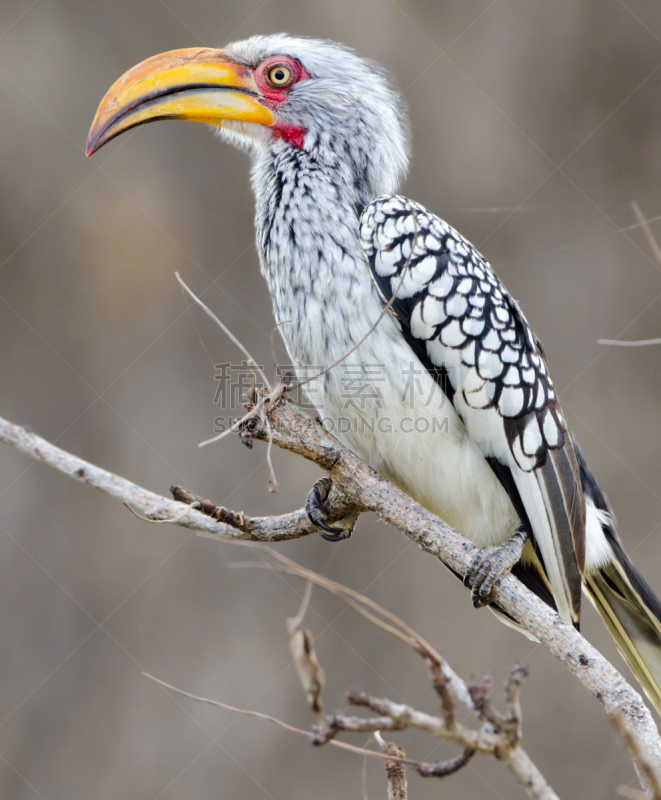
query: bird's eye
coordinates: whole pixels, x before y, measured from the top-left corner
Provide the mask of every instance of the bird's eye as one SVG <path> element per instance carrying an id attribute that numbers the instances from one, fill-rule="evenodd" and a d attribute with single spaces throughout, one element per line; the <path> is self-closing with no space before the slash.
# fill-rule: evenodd
<path id="1" fill-rule="evenodd" d="M 275 65 L 268 70 L 267 77 L 270 83 L 275 86 L 281 87 L 290 83 L 292 79 L 292 72 L 290 68 L 284 65 Z"/>

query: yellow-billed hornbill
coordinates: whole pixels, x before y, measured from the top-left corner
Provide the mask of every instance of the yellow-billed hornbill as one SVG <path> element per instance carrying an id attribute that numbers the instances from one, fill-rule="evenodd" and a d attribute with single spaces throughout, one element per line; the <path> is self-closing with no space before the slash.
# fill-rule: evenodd
<path id="1" fill-rule="evenodd" d="M 661 710 L 661 603 L 623 551 L 608 505 L 562 416 L 541 346 L 518 307 L 482 256 L 453 228 L 411 200 L 394 194 L 408 162 L 407 120 L 403 104 L 383 70 L 344 46 L 326 41 L 277 35 L 253 38 L 218 49 L 197 48 L 163 53 L 132 68 L 111 87 L 100 105 L 88 139 L 88 156 L 119 134 L 138 125 L 160 119 L 196 120 L 214 125 L 222 138 L 251 152 L 258 249 L 280 328 L 293 363 L 302 371 L 310 365 L 332 365 L 359 344 L 343 363 L 323 376 L 316 403 L 326 419 L 351 421 L 336 430 L 346 444 L 376 469 L 485 550 L 466 575 L 475 605 L 487 605 L 495 580 L 508 568 L 566 619 L 578 626 L 582 586 L 604 619 L 619 648 L 657 708 Z M 379 390 L 355 403 L 346 402 L 346 368 L 365 369 L 365 365 L 380 365 Z M 342 537 L 323 520 L 323 504 L 317 491 L 313 517 L 334 538 Z M 391 299 L 392 309 L 365 339 Z M 388 425 L 369 424 L 376 416 Z"/>

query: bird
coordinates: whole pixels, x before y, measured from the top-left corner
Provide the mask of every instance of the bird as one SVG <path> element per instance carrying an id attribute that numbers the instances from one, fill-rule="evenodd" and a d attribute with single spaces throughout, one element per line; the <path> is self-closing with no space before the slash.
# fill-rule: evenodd
<path id="1" fill-rule="evenodd" d="M 336 422 L 338 438 L 372 467 L 479 547 L 465 577 L 475 607 L 489 605 L 505 622 L 516 625 L 492 599 L 493 585 L 509 570 L 563 618 L 579 628 L 582 591 L 599 611 L 623 656 L 657 710 L 661 713 L 661 602 L 624 551 L 610 507 L 565 420 L 550 374 L 544 350 L 520 309 L 483 256 L 449 224 L 397 191 L 410 159 L 409 121 L 405 105 L 386 70 L 347 46 L 326 40 L 280 34 L 252 37 L 221 48 L 190 48 L 158 54 L 131 68 L 110 87 L 98 109 L 87 140 L 88 157 L 123 132 L 152 121 L 170 119 L 205 122 L 225 141 L 250 153 L 258 254 L 282 337 L 299 378 L 313 365 L 332 366 L 306 391 L 324 419 Z M 305 507 L 323 537 L 336 542 L 352 532 L 328 523 L 324 503 L 331 481 L 327 477 L 313 487 Z M 347 401 L 347 376 L 373 378 L 374 390 Z"/>

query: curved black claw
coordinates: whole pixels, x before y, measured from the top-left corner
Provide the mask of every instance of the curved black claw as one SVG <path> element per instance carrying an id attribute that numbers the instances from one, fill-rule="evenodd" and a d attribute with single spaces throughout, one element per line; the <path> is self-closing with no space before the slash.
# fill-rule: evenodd
<path id="1" fill-rule="evenodd" d="M 475 608 L 479 608 L 489 604 L 492 591 L 496 582 L 519 561 L 524 546 L 528 536 L 525 530 L 518 530 L 506 543 L 498 547 L 486 547 L 481 549 L 472 560 L 463 580 L 464 586 L 471 586 L 471 598 Z"/>
<path id="2" fill-rule="evenodd" d="M 325 503 L 333 481 L 328 477 L 324 477 L 315 483 L 308 495 L 306 502 L 305 509 L 309 519 L 315 525 L 321 529 L 319 533 L 325 540 L 333 542 L 340 541 L 350 536 L 353 530 L 353 526 L 349 529 L 342 528 L 329 525 L 325 520 L 328 514 Z"/>

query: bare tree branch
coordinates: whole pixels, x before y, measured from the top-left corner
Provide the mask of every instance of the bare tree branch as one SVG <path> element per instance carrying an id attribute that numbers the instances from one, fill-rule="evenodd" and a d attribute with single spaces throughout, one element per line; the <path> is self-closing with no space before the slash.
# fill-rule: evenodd
<path id="1" fill-rule="evenodd" d="M 441 560 L 458 576 L 464 575 L 477 549 L 460 534 L 373 470 L 353 453 L 344 447 L 321 426 L 281 400 L 271 411 L 274 444 L 314 461 L 328 471 L 335 485 L 358 506 L 374 511 L 384 521 L 398 528 L 426 552 Z M 554 654 L 600 702 L 608 714 L 616 717 L 639 739 L 655 769 L 661 770 L 661 740 L 652 716 L 639 695 L 612 665 L 569 624 L 509 573 L 497 583 L 493 595 L 499 606 Z M 255 429 L 253 436 L 258 439 L 265 438 L 264 432 Z"/>
<path id="2" fill-rule="evenodd" d="M 413 763 L 421 777 L 445 778 L 462 769 L 477 752 L 491 756 L 507 766 L 532 800 L 559 800 L 541 773 L 519 744 L 522 723 L 519 702 L 519 690 L 528 671 L 517 664 L 505 684 L 506 714 L 500 713 L 493 707 L 487 695 L 491 682 L 485 678 L 481 684 L 468 687 L 450 668 L 442 657 L 429 646 L 419 647 L 422 637 L 395 616 L 368 598 L 325 578 L 266 548 L 269 554 L 284 562 L 279 567 L 308 580 L 298 614 L 287 620 L 290 649 L 306 699 L 317 720 L 310 734 L 314 745 L 340 744 L 337 738 L 340 733 L 372 733 L 384 753 L 390 757 L 386 762 L 390 799 L 406 800 L 405 763 Z M 368 718 L 352 716 L 337 711 L 327 717 L 323 716 L 321 695 L 325 682 L 325 674 L 315 655 L 311 633 L 302 628 L 314 582 L 361 610 L 361 605 L 373 607 L 375 612 L 391 618 L 398 625 L 384 625 L 376 614 L 364 614 L 369 621 L 402 640 L 399 627 L 406 628 L 410 636 L 404 640 L 431 664 L 432 681 L 442 701 L 442 718 L 416 710 L 406 704 L 375 698 L 364 692 L 346 692 L 350 705 L 366 707 L 378 715 Z M 415 728 L 431 735 L 461 745 L 462 753 L 451 760 L 432 763 L 412 762 L 397 745 L 383 741 L 380 731 L 403 731 Z M 455 701 L 449 692 L 446 673 L 454 676 L 454 683 L 464 686 L 456 695 L 472 697 L 470 707 L 477 717 L 479 728 L 472 729 L 457 721 L 454 707 Z M 193 699 L 270 721 L 289 731 L 304 733 L 287 723 L 259 712 L 244 712 L 232 706 L 188 693 L 147 675 L 161 685 Z"/>
<path id="3" fill-rule="evenodd" d="M 558 800 L 557 796 L 537 767 L 519 744 L 521 721 L 520 714 L 514 722 L 508 715 L 500 714 L 493 709 L 485 696 L 480 704 L 480 715 L 481 727 L 475 730 L 457 722 L 454 713 L 449 714 L 446 706 L 442 718 L 419 711 L 404 703 L 396 703 L 388 699 L 371 697 L 368 693 L 352 691 L 347 693 L 347 699 L 351 705 L 366 707 L 378 715 L 368 719 L 347 716 L 337 712 L 326 719 L 326 725 L 318 730 L 318 744 L 334 741 L 338 732 L 373 732 L 378 740 L 379 731 L 401 731 L 414 728 L 439 738 L 459 744 L 462 748 L 462 754 L 452 760 L 418 765 L 417 770 L 422 777 L 445 777 L 462 769 L 477 752 L 493 756 L 509 768 L 518 782 L 533 800 Z M 506 687 L 506 698 L 510 701 L 512 680 L 519 686 L 523 673 L 517 665 Z M 448 705 L 453 702 L 447 698 Z"/>
<path id="4" fill-rule="evenodd" d="M 298 538 L 317 532 L 317 528 L 310 522 L 304 509 L 280 516 L 268 517 L 248 517 L 208 503 L 199 503 L 199 498 L 186 490 L 179 490 L 182 502 L 177 502 L 156 494 L 120 476 L 105 470 L 61 449 L 29 430 L 0 418 L 0 441 L 76 480 L 102 491 L 128 505 L 151 522 L 170 522 L 212 538 L 233 541 L 276 542 Z M 325 504 L 332 510 L 331 518 L 339 519 L 354 511 L 354 505 L 341 493 L 332 489 Z M 197 510 L 197 504 L 219 515 L 214 517 Z M 196 509 L 190 508 L 194 502 Z"/>
<path id="5" fill-rule="evenodd" d="M 312 460 L 328 471 L 333 481 L 328 503 L 334 519 L 366 509 L 377 513 L 382 520 L 400 529 L 426 552 L 441 560 L 458 576 L 463 576 L 477 549 L 456 531 L 386 480 L 341 444 L 317 422 L 294 408 L 282 398 L 270 403 L 266 412 L 271 428 L 269 432 L 256 416 L 248 422 L 251 438 L 268 441 L 270 435 L 274 444 Z M 657 774 L 661 769 L 661 740 L 650 713 L 639 695 L 609 662 L 574 629 L 511 575 L 506 575 L 495 585 L 494 598 L 500 607 L 551 651 L 599 701 L 621 730 L 626 730 L 646 756 L 646 762 Z M 216 539 L 275 542 L 307 535 L 316 530 L 302 509 L 280 517 L 252 518 L 230 512 L 225 521 L 218 521 L 180 503 L 166 499 L 65 452 L 27 430 L 0 419 L 0 440 L 78 480 L 95 487 L 129 504 L 151 520 L 168 520 Z M 513 768 L 522 768 L 518 762 L 525 759 L 515 746 L 508 755 Z M 427 718 L 429 725 L 446 729 L 447 716 L 437 719 Z M 391 706 L 392 721 L 402 720 Z M 514 691 L 511 714 L 517 717 Z M 643 773 L 642 779 L 647 789 L 650 783 Z"/>

